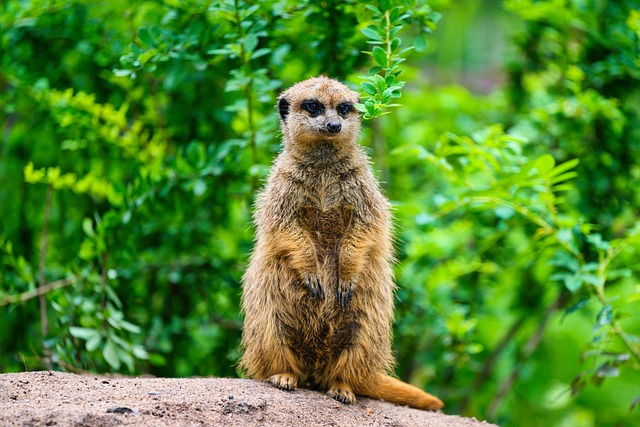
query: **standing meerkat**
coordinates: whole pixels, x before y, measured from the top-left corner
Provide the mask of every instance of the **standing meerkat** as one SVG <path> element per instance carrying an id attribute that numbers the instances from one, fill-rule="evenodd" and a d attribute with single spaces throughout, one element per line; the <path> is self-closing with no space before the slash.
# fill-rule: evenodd
<path id="1" fill-rule="evenodd" d="M 444 405 L 438 398 L 388 375 L 394 364 L 391 348 L 391 327 L 393 316 L 394 281 L 391 265 L 394 259 L 390 208 L 369 167 L 370 160 L 357 143 L 360 130 L 360 116 L 353 106 L 359 95 L 339 82 L 324 76 L 300 82 L 282 93 L 277 102 L 283 135 L 283 149 L 273 164 L 266 186 L 257 199 L 254 221 L 256 229 L 255 245 L 243 282 L 242 308 L 245 316 L 242 343 L 244 351 L 240 364 L 241 369 L 251 378 L 266 379 L 282 390 L 293 390 L 299 385 L 311 385 L 327 391 L 328 395 L 344 403 L 354 403 L 356 394 L 429 410 L 439 409 Z"/>

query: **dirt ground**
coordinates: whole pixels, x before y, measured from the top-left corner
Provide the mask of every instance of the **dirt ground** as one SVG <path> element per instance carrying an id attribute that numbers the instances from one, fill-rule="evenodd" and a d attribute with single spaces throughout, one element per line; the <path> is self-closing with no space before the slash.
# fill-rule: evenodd
<path id="1" fill-rule="evenodd" d="M 179 379 L 120 377 L 89 375 L 79 375 L 57 372 L 31 372 L 11 374 L 0 374 L 0 426 L 76 426 L 80 427 L 145 426 L 365 426 L 491 427 L 489 423 L 438 413 L 427 412 L 360 397 L 355 405 L 344 405 L 316 391 L 300 389 L 290 392 L 281 391 L 266 383 L 243 379 L 207 378 L 187 378 Z"/>

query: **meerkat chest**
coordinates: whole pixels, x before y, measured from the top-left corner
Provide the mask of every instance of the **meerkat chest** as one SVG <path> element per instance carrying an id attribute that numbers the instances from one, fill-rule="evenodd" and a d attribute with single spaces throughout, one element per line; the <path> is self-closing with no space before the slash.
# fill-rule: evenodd
<path id="1" fill-rule="evenodd" d="M 357 219 L 356 214 L 359 203 L 357 192 L 357 183 L 338 179 L 319 179 L 300 203 L 297 208 L 297 213 L 301 224 L 315 239 L 319 243 L 328 245 L 337 241 L 347 233 Z"/>

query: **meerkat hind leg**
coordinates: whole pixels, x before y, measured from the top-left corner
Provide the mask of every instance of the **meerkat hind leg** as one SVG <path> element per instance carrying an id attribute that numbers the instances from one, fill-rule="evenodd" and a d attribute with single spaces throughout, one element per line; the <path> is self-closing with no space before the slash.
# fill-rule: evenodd
<path id="1" fill-rule="evenodd" d="M 341 382 L 333 382 L 331 386 L 326 394 L 338 401 L 348 404 L 356 403 L 356 398 L 351 388 L 348 384 Z"/>
<path id="2" fill-rule="evenodd" d="M 295 390 L 298 382 L 297 378 L 294 374 L 290 373 L 283 373 L 281 374 L 272 375 L 268 380 L 275 386 L 280 389 L 290 391 Z"/>

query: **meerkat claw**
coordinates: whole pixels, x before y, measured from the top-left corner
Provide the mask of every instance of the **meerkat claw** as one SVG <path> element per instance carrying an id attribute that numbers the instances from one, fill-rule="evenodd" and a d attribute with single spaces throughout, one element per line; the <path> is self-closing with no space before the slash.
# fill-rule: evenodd
<path id="1" fill-rule="evenodd" d="M 308 274 L 305 279 L 305 283 L 308 289 L 310 294 L 313 298 L 322 300 L 325 296 L 325 292 L 320 279 L 318 275 Z"/>
<path id="2" fill-rule="evenodd" d="M 353 280 L 349 280 L 347 285 L 344 281 L 340 281 L 338 288 L 337 298 L 339 303 L 343 308 L 347 306 L 351 299 L 353 294 L 354 284 Z"/>

